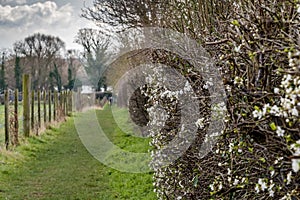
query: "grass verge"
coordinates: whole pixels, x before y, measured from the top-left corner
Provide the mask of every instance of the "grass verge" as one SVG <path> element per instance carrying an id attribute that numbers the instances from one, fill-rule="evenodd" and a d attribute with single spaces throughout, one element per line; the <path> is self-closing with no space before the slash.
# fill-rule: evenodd
<path id="1" fill-rule="evenodd" d="M 5 133 L 4 135 L 5 130 L 4 128 L 5 118 L 4 120 L 5 115 L 4 113 L 5 109 L 4 105 L 0 105 L 0 148 L 5 146 L 4 142 L 5 140 Z M 18 120 L 19 126 L 19 138 L 22 139 L 23 135 L 23 107 L 22 103 L 19 103 L 18 106 L 18 116 L 19 122 Z M 49 105 L 46 105 L 46 109 L 45 111 L 42 103 L 41 106 L 41 118 L 42 126 L 45 126 L 44 121 L 44 113 L 46 110 L 47 120 L 48 120 Z M 10 104 L 9 109 L 9 114 L 10 118 L 13 117 L 14 108 L 13 104 Z M 37 123 L 38 107 L 37 102 L 35 105 L 35 119 L 36 123 Z M 53 107 L 52 105 L 52 109 L 53 110 Z M 54 112 L 52 111 L 52 113 Z"/>
<path id="2" fill-rule="evenodd" d="M 83 199 L 101 199 L 105 200 L 114 199 L 155 199 L 152 183 L 152 173 L 138 174 L 123 173 L 107 167 L 103 165 L 89 154 L 81 142 L 77 134 L 72 117 L 59 127 L 52 127 L 39 137 L 32 137 L 24 144 L 16 148 L 14 152 L 10 152 L 1 150 L 0 157 L 0 199 Z M 98 118 L 103 128 L 107 129 L 106 133 L 111 140 L 122 148 L 128 148 L 135 151 L 147 151 L 148 140 L 129 136 L 121 131 L 116 125 L 110 112 L 107 108 L 102 111 L 97 111 Z M 125 110 L 120 110 L 120 117 L 128 118 L 127 114 Z"/>

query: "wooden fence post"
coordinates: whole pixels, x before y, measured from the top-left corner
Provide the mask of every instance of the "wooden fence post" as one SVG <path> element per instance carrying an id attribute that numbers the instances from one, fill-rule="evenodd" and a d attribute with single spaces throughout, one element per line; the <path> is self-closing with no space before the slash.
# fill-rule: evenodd
<path id="1" fill-rule="evenodd" d="M 34 128 L 34 119 L 35 121 L 34 114 L 34 107 L 35 101 L 34 97 L 36 96 L 34 96 L 35 94 L 33 90 L 31 92 L 31 129 L 33 132 Z"/>
<path id="2" fill-rule="evenodd" d="M 71 111 L 70 110 L 70 91 L 67 91 L 67 95 L 66 93 L 67 97 L 67 113 L 69 117 Z"/>
<path id="3" fill-rule="evenodd" d="M 67 116 L 68 114 L 67 101 L 67 93 L 68 92 L 64 91 L 64 112 L 65 110 L 64 115 Z"/>
<path id="4" fill-rule="evenodd" d="M 77 94 L 78 94 L 77 100 L 78 104 L 77 111 L 82 111 L 82 101 L 81 90 L 79 89 Z"/>
<path id="5" fill-rule="evenodd" d="M 30 99 L 29 95 L 30 87 L 30 78 L 28 74 L 24 74 L 23 77 L 23 121 L 24 119 L 23 123 L 24 135 L 25 137 L 29 137 L 30 133 Z"/>
<path id="6" fill-rule="evenodd" d="M 51 103 L 52 101 L 51 96 L 51 92 L 49 89 L 48 94 L 48 107 L 49 111 L 48 109 L 49 113 L 48 116 L 49 114 L 48 118 L 49 116 L 49 124 L 51 121 L 51 116 L 52 118 L 51 113 Z"/>
<path id="7" fill-rule="evenodd" d="M 61 116 L 62 118 L 64 115 L 64 96 L 62 90 L 60 93 L 60 102 Z"/>
<path id="8" fill-rule="evenodd" d="M 6 149 L 8 149 L 9 143 L 9 96 L 8 98 L 9 93 L 8 90 L 5 90 L 4 98 L 5 106 L 5 143 Z"/>
<path id="9" fill-rule="evenodd" d="M 65 113 L 67 117 L 68 115 L 69 112 L 67 111 L 69 111 L 68 104 L 68 91 L 65 91 L 65 111 L 66 109 Z"/>
<path id="10" fill-rule="evenodd" d="M 38 107 L 38 126 L 40 129 L 41 125 L 41 92 L 39 89 L 37 93 Z"/>
<path id="11" fill-rule="evenodd" d="M 73 93 L 71 90 L 69 93 L 69 110 L 72 114 L 73 108 Z"/>
<path id="12" fill-rule="evenodd" d="M 18 108 L 19 94 L 18 89 L 15 89 L 14 108 L 14 137 L 13 141 L 14 145 L 18 145 L 19 143 L 18 137 L 19 127 L 18 112 Z"/>
<path id="13" fill-rule="evenodd" d="M 57 91 L 54 91 L 54 95 L 53 108 L 53 120 L 56 121 L 57 119 L 57 103 L 58 95 Z"/>
<path id="14" fill-rule="evenodd" d="M 46 105 L 47 97 L 45 89 L 43 92 L 43 104 L 44 118 L 44 126 L 46 126 L 47 120 L 47 114 Z"/>

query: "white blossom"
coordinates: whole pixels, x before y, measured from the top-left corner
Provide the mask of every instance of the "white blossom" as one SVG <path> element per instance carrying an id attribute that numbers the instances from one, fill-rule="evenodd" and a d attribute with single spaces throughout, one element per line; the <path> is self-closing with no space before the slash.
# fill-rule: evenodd
<path id="1" fill-rule="evenodd" d="M 278 158 L 274 161 L 275 166 L 276 165 L 280 162 L 278 161 L 280 161 L 284 159 L 283 157 L 280 157 Z"/>
<path id="2" fill-rule="evenodd" d="M 242 45 L 240 44 L 239 46 L 235 46 L 234 49 L 235 52 L 240 52 L 240 50 Z"/>
<path id="3" fill-rule="evenodd" d="M 211 77 L 208 82 L 207 80 L 205 84 L 203 87 L 205 89 L 207 89 L 215 84 L 213 84 L 213 80 Z"/>
<path id="4" fill-rule="evenodd" d="M 241 181 L 243 184 L 245 182 L 246 178 L 244 176 Z"/>
<path id="5" fill-rule="evenodd" d="M 269 191 L 269 196 L 272 197 L 274 197 L 274 193 L 276 193 L 272 190 Z"/>
<path id="6" fill-rule="evenodd" d="M 222 182 L 221 181 L 218 188 L 220 191 L 223 187 Z"/>
<path id="7" fill-rule="evenodd" d="M 228 92 L 232 92 L 230 91 L 232 90 L 230 85 L 226 85 L 225 88 Z"/>
<path id="8" fill-rule="evenodd" d="M 195 123 L 198 128 L 203 129 L 205 125 L 204 126 L 204 122 L 205 118 L 201 118 L 197 120 L 196 123 Z"/>
<path id="9" fill-rule="evenodd" d="M 281 128 L 282 127 L 277 126 L 276 132 L 278 136 L 279 137 L 283 137 L 285 132 L 286 131 Z"/>
<path id="10" fill-rule="evenodd" d="M 214 191 L 214 184 L 210 184 L 209 186 L 212 191 Z"/>
<path id="11" fill-rule="evenodd" d="M 185 84 L 183 91 L 184 89 L 184 92 L 189 92 L 193 89 L 192 88 L 189 82 L 187 80 Z"/>
<path id="12" fill-rule="evenodd" d="M 293 152 L 294 150 L 293 156 L 300 156 L 300 140 L 296 141 L 296 143 L 292 144 L 290 148 Z M 300 169 L 300 159 L 298 158 L 296 159 L 292 159 L 292 168 L 295 173 L 297 173 Z"/>
<path id="13" fill-rule="evenodd" d="M 292 172 L 289 172 L 287 176 L 287 184 L 288 186 L 291 182 L 291 180 Z"/>
<path id="14" fill-rule="evenodd" d="M 299 171 L 300 167 L 300 159 L 292 159 L 292 168 L 295 173 L 297 173 Z"/>
<path id="15" fill-rule="evenodd" d="M 241 86 L 243 83 L 243 79 L 239 77 L 235 77 L 234 82 L 235 85 Z"/>
<path id="16" fill-rule="evenodd" d="M 291 113 L 293 116 L 297 116 L 298 118 L 298 113 L 299 115 L 297 108 L 294 107 L 291 111 Z"/>
<path id="17" fill-rule="evenodd" d="M 270 173 L 271 175 L 272 178 L 274 176 L 275 172 L 273 169 Z"/>
<path id="18" fill-rule="evenodd" d="M 291 194 L 287 193 L 289 194 L 287 194 L 283 197 L 279 200 L 293 200 L 291 198 Z"/>
<path id="19" fill-rule="evenodd" d="M 280 116 L 280 108 L 276 105 L 275 105 L 271 107 L 270 114 L 277 116 Z"/>
<path id="20" fill-rule="evenodd" d="M 260 192 L 259 184 L 256 184 L 255 189 L 257 194 L 258 193 Z"/>
<path id="21" fill-rule="evenodd" d="M 263 115 L 261 111 L 255 110 L 254 109 L 253 113 L 252 113 L 254 118 L 261 119 Z"/>
<path id="22" fill-rule="evenodd" d="M 269 196 L 274 197 L 274 192 L 273 187 L 276 185 L 273 183 L 269 186 L 268 190 L 269 194 Z"/>
<path id="23" fill-rule="evenodd" d="M 238 179 L 235 179 L 233 183 L 233 185 L 238 185 L 239 181 Z"/>
<path id="24" fill-rule="evenodd" d="M 279 94 L 280 90 L 279 88 L 274 88 L 274 92 L 275 94 Z"/>
<path id="25" fill-rule="evenodd" d="M 182 181 L 179 181 L 179 186 L 182 188 L 184 188 L 183 184 L 182 186 Z"/>
<path id="26" fill-rule="evenodd" d="M 267 189 L 267 185 L 265 181 L 264 180 L 260 178 L 258 181 L 258 183 L 260 186 L 262 191 L 265 191 L 263 190 Z"/>
<path id="27" fill-rule="evenodd" d="M 206 83 L 204 86 L 203 84 L 203 89 L 206 89 L 206 91 L 209 87 Z"/>
<path id="28" fill-rule="evenodd" d="M 228 169 L 228 173 L 226 174 L 230 175 L 231 173 L 231 169 L 228 168 L 227 171 Z"/>

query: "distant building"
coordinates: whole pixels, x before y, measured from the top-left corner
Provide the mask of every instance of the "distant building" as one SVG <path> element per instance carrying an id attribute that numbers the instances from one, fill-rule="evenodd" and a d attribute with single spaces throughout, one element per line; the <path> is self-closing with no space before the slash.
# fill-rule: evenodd
<path id="1" fill-rule="evenodd" d="M 89 94 L 94 92 L 94 90 L 92 86 L 88 85 L 82 85 L 81 90 L 81 94 Z"/>
<path id="2" fill-rule="evenodd" d="M 112 86 L 108 86 L 107 88 L 107 92 L 108 91 L 112 92 L 113 91 L 113 87 Z"/>

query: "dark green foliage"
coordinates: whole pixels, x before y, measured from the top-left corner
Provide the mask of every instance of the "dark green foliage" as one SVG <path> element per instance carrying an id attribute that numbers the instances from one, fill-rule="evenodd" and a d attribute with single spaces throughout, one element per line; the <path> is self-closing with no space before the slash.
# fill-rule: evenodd
<path id="1" fill-rule="evenodd" d="M 75 79 L 74 79 L 72 74 L 72 70 L 69 66 L 68 71 L 68 86 L 67 84 L 66 89 L 72 90 L 74 87 Z"/>
<path id="2" fill-rule="evenodd" d="M 107 91 L 106 77 L 105 76 L 101 76 L 101 77 L 98 82 L 97 87 L 96 91 L 97 89 L 97 91 L 101 91 L 101 88 L 104 88 L 104 91 Z"/>
<path id="3" fill-rule="evenodd" d="M 54 90 L 54 86 L 57 86 L 59 93 L 62 89 L 62 83 L 61 76 L 58 70 L 58 68 L 56 64 L 54 64 L 54 70 L 50 72 L 49 77 L 50 75 L 50 86 L 52 91 Z"/>
<path id="4" fill-rule="evenodd" d="M 0 92 L 4 92 L 4 91 L 6 88 L 5 73 L 5 54 L 3 51 L 1 62 L 0 77 Z"/>

